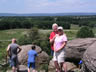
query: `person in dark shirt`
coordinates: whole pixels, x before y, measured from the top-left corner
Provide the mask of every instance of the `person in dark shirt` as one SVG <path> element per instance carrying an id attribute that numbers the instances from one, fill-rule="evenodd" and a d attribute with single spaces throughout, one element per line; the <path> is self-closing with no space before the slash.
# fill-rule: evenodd
<path id="1" fill-rule="evenodd" d="M 35 67 L 35 59 L 37 55 L 37 52 L 35 50 L 36 47 L 35 46 L 35 45 L 32 46 L 32 50 L 28 51 L 28 72 L 30 72 L 30 67 L 34 70 L 31 72 L 36 72 Z"/>

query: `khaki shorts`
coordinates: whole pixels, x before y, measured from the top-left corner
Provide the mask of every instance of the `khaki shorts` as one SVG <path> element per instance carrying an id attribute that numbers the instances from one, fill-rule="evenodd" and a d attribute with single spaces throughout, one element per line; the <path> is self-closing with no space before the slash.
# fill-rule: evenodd
<path id="1" fill-rule="evenodd" d="M 53 59 L 53 61 L 58 61 L 58 63 L 61 63 L 65 61 L 64 57 L 65 55 L 64 49 L 63 49 L 58 52 L 54 52 Z"/>

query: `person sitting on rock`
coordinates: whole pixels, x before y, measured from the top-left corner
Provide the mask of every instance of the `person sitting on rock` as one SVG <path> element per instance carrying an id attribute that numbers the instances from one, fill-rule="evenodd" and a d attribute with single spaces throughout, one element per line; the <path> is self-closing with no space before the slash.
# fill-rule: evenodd
<path id="1" fill-rule="evenodd" d="M 16 68 L 17 68 L 17 72 L 19 72 L 19 68 L 18 57 L 17 55 L 21 50 L 20 46 L 17 44 L 16 43 L 16 39 L 14 37 L 12 40 L 12 43 L 8 45 L 7 51 L 8 55 L 10 58 L 10 64 L 12 68 L 13 72 L 16 72 Z"/>
<path id="2" fill-rule="evenodd" d="M 35 49 L 36 48 L 34 44 L 32 47 L 32 50 L 28 51 L 28 72 L 30 72 L 30 68 L 31 66 L 33 70 L 32 71 L 32 72 L 36 72 L 35 67 L 35 59 L 37 55 L 37 51 L 36 53 Z"/>

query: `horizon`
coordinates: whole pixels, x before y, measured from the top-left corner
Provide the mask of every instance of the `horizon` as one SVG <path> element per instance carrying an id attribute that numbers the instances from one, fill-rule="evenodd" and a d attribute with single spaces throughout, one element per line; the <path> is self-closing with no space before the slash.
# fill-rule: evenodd
<path id="1" fill-rule="evenodd" d="M 64 13 L 3 13 L 6 14 L 65 14 L 68 13 L 66 14 L 74 13 L 72 14 L 79 13 L 96 13 L 96 12 L 66 12 Z M 0 14 L 4 14 L 2 13 L 0 13 Z"/>

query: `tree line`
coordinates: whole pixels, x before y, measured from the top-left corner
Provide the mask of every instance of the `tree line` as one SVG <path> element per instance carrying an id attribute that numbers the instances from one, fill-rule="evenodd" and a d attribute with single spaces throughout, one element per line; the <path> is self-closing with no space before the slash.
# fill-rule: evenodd
<path id="1" fill-rule="evenodd" d="M 28 28 L 36 27 L 42 29 L 51 29 L 52 28 L 52 24 L 55 23 L 56 23 L 60 26 L 63 26 L 65 30 L 66 29 L 70 29 L 71 25 L 71 24 L 75 24 L 81 26 L 79 27 L 84 26 L 95 27 L 96 25 L 96 16 L 52 16 L 54 17 L 48 16 L 41 16 L 43 17 L 40 16 L 38 17 L 0 17 L 0 30 L 12 29 L 21 28 L 25 28 L 30 29 Z"/>

